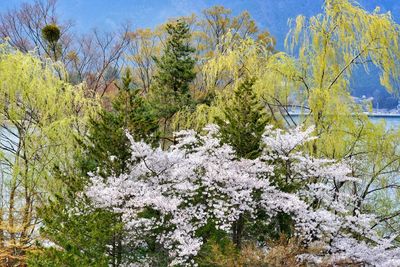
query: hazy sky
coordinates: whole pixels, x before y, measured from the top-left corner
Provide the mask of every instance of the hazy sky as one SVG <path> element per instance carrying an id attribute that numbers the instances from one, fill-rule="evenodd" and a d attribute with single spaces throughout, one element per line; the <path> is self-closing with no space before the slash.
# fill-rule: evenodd
<path id="1" fill-rule="evenodd" d="M 307 16 L 313 15 L 320 12 L 323 0 L 58 0 L 58 11 L 60 16 L 64 19 L 70 19 L 74 21 L 76 30 L 82 32 L 89 28 L 112 29 L 122 22 L 127 21 L 131 22 L 134 27 L 153 27 L 165 21 L 171 17 L 176 17 L 193 13 L 199 13 L 201 10 L 214 5 L 222 5 L 233 10 L 233 14 L 238 14 L 244 10 L 248 10 L 260 27 L 268 29 L 278 40 L 278 47 L 282 48 L 283 39 L 288 30 L 287 23 L 288 18 L 294 17 L 299 14 L 303 14 Z M 364 7 L 369 10 L 373 10 L 376 5 L 380 6 L 382 11 L 391 11 L 395 19 L 399 22 L 400 16 L 400 0 L 359 0 L 358 2 Z M 34 0 L 0 0 L 0 12 L 13 7 L 17 7 L 23 2 L 31 2 Z"/>

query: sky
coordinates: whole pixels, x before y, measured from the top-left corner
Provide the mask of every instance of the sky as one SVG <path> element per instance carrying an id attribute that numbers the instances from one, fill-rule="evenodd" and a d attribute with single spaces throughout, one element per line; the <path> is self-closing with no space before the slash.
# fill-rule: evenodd
<path id="1" fill-rule="evenodd" d="M 232 10 L 235 15 L 239 14 L 245 10 L 249 11 L 261 29 L 268 29 L 277 39 L 278 49 L 283 49 L 283 40 L 288 30 L 287 22 L 289 18 L 294 18 L 300 14 L 311 16 L 321 12 L 321 7 L 324 0 L 58 0 L 58 12 L 61 18 L 74 21 L 75 29 L 79 32 L 84 32 L 92 28 L 107 29 L 111 30 L 115 28 L 121 23 L 128 21 L 136 28 L 153 27 L 164 22 L 169 18 L 192 14 L 193 13 L 199 13 L 204 9 L 216 5 L 222 5 Z M 380 6 L 382 11 L 391 11 L 396 21 L 400 21 L 400 0 L 359 0 L 358 2 L 368 10 L 373 10 L 376 6 Z M 10 8 L 17 7 L 23 2 L 33 2 L 33 0 L 0 0 L 0 12 L 4 11 Z"/>

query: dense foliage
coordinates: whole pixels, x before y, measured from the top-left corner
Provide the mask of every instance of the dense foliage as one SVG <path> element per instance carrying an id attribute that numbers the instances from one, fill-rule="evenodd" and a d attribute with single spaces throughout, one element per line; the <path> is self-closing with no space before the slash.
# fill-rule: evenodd
<path id="1" fill-rule="evenodd" d="M 193 104 L 193 100 L 190 94 L 189 87 L 190 82 L 195 78 L 194 66 L 195 62 L 192 55 L 195 50 L 190 46 L 190 36 L 189 27 L 186 22 L 178 20 L 175 24 L 166 24 L 166 32 L 168 36 L 163 54 L 160 58 L 156 58 L 155 62 L 158 70 L 154 77 L 154 87 L 150 92 L 150 102 L 156 112 L 157 116 L 161 121 L 163 136 L 163 145 L 168 138 L 168 135 L 172 117 L 179 111 L 186 108 L 187 109 Z"/>
<path id="2" fill-rule="evenodd" d="M 71 157 L 76 148 L 75 136 L 85 134 L 87 121 L 90 115 L 95 113 L 99 106 L 96 99 L 85 99 L 82 86 L 73 86 L 60 80 L 56 74 L 63 68 L 50 62 L 43 62 L 36 56 L 32 54 L 25 54 L 15 50 L 7 44 L 0 44 L 0 51 L 0 150 L 1 183 L 0 198 L 1 205 L 0 214 L 0 264 L 14 264 L 19 260 L 25 258 L 26 252 L 32 249 L 32 240 L 38 239 L 38 230 L 40 223 L 36 208 L 46 197 L 46 192 L 57 190 L 60 184 L 54 178 L 51 172 L 56 163 L 62 171 L 68 171 L 75 164 Z"/>
<path id="3" fill-rule="evenodd" d="M 288 214 L 292 218 L 294 234 L 305 247 L 318 246 L 324 255 L 306 253 L 298 255 L 299 259 L 317 264 L 323 261 L 333 264 L 342 259 L 374 265 L 400 263 L 399 250 L 391 246 L 392 238 L 380 238 L 378 233 L 371 228 L 376 221 L 375 215 L 353 212 L 356 196 L 351 193 L 351 184 L 361 182 L 350 175 L 352 170 L 347 163 L 315 158 L 301 152 L 301 147 L 315 138 L 311 136 L 312 128 L 302 131 L 298 128 L 292 130 L 287 133 L 267 127 L 262 139 L 263 151 L 259 157 L 251 160 L 236 157 L 232 147 L 221 143 L 218 137 L 218 127 L 210 125 L 207 129 L 209 134 L 202 136 L 193 131 L 178 132 L 179 142 L 165 151 L 159 148 L 153 149 L 143 142 L 135 142 L 131 137 L 132 163 L 128 172 L 106 178 L 92 174 L 92 185 L 87 188 L 87 195 L 97 203 L 98 207 L 107 208 L 121 214 L 130 238 L 135 243 L 138 249 L 147 249 L 149 239 L 159 243 L 168 253 L 169 265 L 192 265 L 203 244 L 210 236 L 210 231 L 218 230 L 228 237 L 233 223 L 243 215 L 249 220 L 245 223 L 267 225 L 280 213 Z M 290 185 L 297 184 L 296 189 L 289 194 L 272 185 L 277 180 L 281 180 L 281 184 Z M 259 237 L 248 234 L 246 240 L 256 242 Z M 145 257 L 138 262 L 152 262 L 152 259 Z M 339 191 L 334 189 L 337 183 L 343 184 Z M 260 213 L 267 215 L 259 218 Z"/>
<path id="4" fill-rule="evenodd" d="M 57 19 L 55 1 L 39 1 L 0 15 L 0 36 L 7 37 L 0 46 L 0 266 L 214 266 L 400 266 L 399 234 L 400 226 L 399 215 L 400 131 L 381 123 L 373 124 L 364 112 L 365 108 L 351 98 L 351 82 L 358 66 L 367 69 L 371 66 L 379 71 L 381 84 L 396 98 L 400 74 L 399 26 L 388 13 L 368 12 L 351 0 L 324 0 L 322 13 L 308 18 L 301 15 L 291 22 L 286 42 L 286 52 L 275 50 L 275 39 L 266 31 L 261 31 L 247 11 L 235 16 L 226 8 L 217 6 L 206 9 L 201 14 L 170 20 L 157 28 L 132 30 L 126 24 L 120 32 L 107 33 L 96 30 L 80 37 L 70 33 L 70 24 Z M 292 116 L 293 107 L 300 115 L 297 119 Z"/>
<path id="5" fill-rule="evenodd" d="M 135 132 L 137 140 L 145 140 L 152 144 L 157 142 L 157 127 L 158 123 L 151 114 L 147 105 L 139 94 L 137 89 L 132 88 L 130 75 L 128 70 L 123 78 L 120 87 L 122 92 L 112 101 L 113 107 L 112 111 L 103 110 L 88 122 L 88 132 L 86 136 L 77 140 L 82 150 L 74 155 L 76 161 L 74 173 L 64 174 L 56 169 L 54 173 L 55 177 L 61 184 L 65 192 L 58 193 L 45 205 L 40 208 L 39 212 L 44 224 L 40 233 L 49 241 L 65 249 L 51 248 L 33 255 L 30 261 L 30 265 L 35 266 L 61 265 L 86 266 L 105 266 L 109 263 L 113 266 L 118 266 L 128 258 L 131 251 L 128 244 L 121 245 L 124 240 L 120 216 L 92 205 L 90 200 L 82 193 L 89 180 L 87 173 L 100 170 L 103 175 L 120 174 L 126 172 L 130 163 L 129 139 L 125 135 L 126 130 Z"/>

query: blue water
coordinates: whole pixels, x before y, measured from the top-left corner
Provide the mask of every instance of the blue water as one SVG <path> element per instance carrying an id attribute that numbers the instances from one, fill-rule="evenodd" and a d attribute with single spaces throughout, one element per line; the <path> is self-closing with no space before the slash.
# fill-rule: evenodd
<path id="1" fill-rule="evenodd" d="M 369 116 L 370 120 L 374 123 L 376 123 L 385 122 L 386 124 L 387 129 L 400 130 L 400 115 L 371 115 L 373 116 Z M 294 114 L 291 115 L 291 116 L 296 123 L 299 123 L 300 119 L 300 115 Z"/>
<path id="2" fill-rule="evenodd" d="M 398 130 L 396 129 L 400 129 L 400 116 L 372 116 L 374 117 L 370 117 L 370 120 L 377 123 L 383 121 L 385 121 L 387 126 L 387 128 Z"/>

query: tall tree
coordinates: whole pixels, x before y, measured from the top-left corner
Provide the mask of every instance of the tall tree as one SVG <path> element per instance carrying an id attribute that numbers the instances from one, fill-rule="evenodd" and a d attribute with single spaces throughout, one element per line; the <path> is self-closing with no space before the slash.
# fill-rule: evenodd
<path id="1" fill-rule="evenodd" d="M 254 92 L 252 87 L 254 83 L 254 80 L 248 78 L 237 88 L 233 92 L 233 96 L 228 100 L 226 105 L 222 109 L 223 116 L 216 117 L 216 122 L 220 129 L 221 141 L 230 145 L 235 151 L 238 158 L 254 159 L 258 157 L 261 150 L 261 138 L 268 121 L 268 116 L 265 111 L 265 107 L 261 105 Z M 239 248 L 242 246 L 242 238 L 245 225 L 247 219 L 245 214 L 242 214 L 237 220 L 233 222 L 232 229 L 232 239 L 234 244 Z"/>
<path id="2" fill-rule="evenodd" d="M 168 132 L 168 128 L 171 118 L 179 111 L 192 104 L 191 95 L 189 89 L 189 85 L 195 76 L 194 69 L 195 61 L 193 58 L 194 49 L 190 46 L 190 34 L 188 25 L 183 21 L 177 19 L 176 23 L 170 23 L 166 25 L 166 30 L 168 35 L 164 51 L 161 57 L 156 59 L 157 72 L 154 79 L 155 83 L 151 93 L 151 101 L 163 125 L 163 132 L 165 138 Z"/>
<path id="3" fill-rule="evenodd" d="M 398 152 L 399 140 L 399 132 L 387 131 L 384 125 L 373 125 L 367 117 L 355 103 L 350 94 L 352 77 L 354 77 L 356 68 L 362 67 L 367 70 L 372 66 L 378 70 L 381 84 L 390 92 L 398 94 L 399 90 L 398 85 L 400 81 L 400 53 L 399 38 L 400 26 L 393 19 L 390 13 L 382 13 L 378 7 L 370 13 L 352 1 L 346 0 L 327 0 L 324 4 L 323 14 L 307 18 L 299 15 L 292 25 L 286 44 L 289 51 L 294 55 L 298 54 L 293 69 L 289 73 L 287 67 L 283 67 L 285 76 L 295 82 L 295 86 L 307 92 L 301 104 L 310 108 L 310 116 L 306 117 L 305 123 L 315 126 L 319 139 L 314 141 L 310 148 L 315 154 L 336 159 L 350 159 L 356 163 L 352 165 L 353 175 L 361 179 L 362 183 L 354 184 L 352 190 L 358 194 L 358 200 L 352 212 L 356 213 L 365 210 L 374 211 L 378 210 L 381 219 L 379 224 L 391 224 L 390 228 L 385 227 L 386 231 L 397 232 L 399 228 L 398 220 L 399 212 L 398 207 L 400 183 L 396 178 L 400 171 L 400 156 Z M 344 185 L 338 181 L 335 190 L 340 191 Z M 386 192 L 389 187 L 393 192 Z"/>

